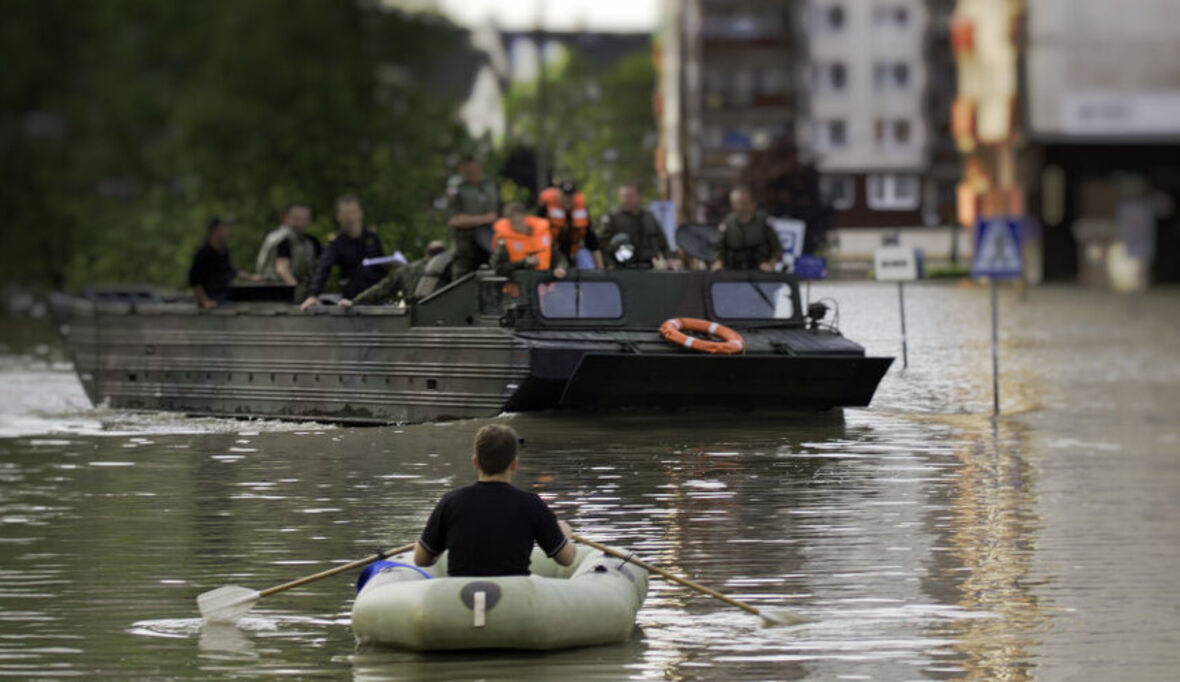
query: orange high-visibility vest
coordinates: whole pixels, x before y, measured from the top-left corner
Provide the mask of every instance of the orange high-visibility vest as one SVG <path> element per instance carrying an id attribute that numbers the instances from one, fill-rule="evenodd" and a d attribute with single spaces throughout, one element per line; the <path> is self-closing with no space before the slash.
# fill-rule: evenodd
<path id="1" fill-rule="evenodd" d="M 552 238 L 549 223 L 544 219 L 533 216 L 525 216 L 523 219 L 530 229 L 529 234 L 523 234 L 514 230 L 509 219 L 503 217 L 494 223 L 493 247 L 498 248 L 502 243 L 507 251 L 510 261 L 515 262 L 523 260 L 531 255 L 536 256 L 538 263 L 535 270 L 548 270 L 551 265 Z"/>
<path id="2" fill-rule="evenodd" d="M 579 250 L 590 226 L 589 214 L 585 207 L 585 199 L 583 194 L 579 192 L 574 194 L 572 209 L 568 213 L 560 199 L 560 192 L 555 188 L 549 188 L 541 193 L 540 198 L 541 202 L 546 208 L 546 212 L 554 238 L 560 243 L 569 242 L 570 246 L 569 256 L 573 257 Z M 564 234 L 568 228 L 569 234 Z"/>

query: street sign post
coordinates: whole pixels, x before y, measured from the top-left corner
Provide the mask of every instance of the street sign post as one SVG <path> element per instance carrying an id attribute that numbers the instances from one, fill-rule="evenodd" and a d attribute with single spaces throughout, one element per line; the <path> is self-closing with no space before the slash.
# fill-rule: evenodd
<path id="1" fill-rule="evenodd" d="M 1001 279 L 1015 279 L 1023 277 L 1023 264 L 1021 254 L 1019 220 L 1008 217 L 992 217 L 982 219 L 976 224 L 974 256 L 971 271 L 972 277 L 987 277 L 990 282 L 991 319 L 992 333 L 991 345 L 993 376 L 993 417 L 998 416 L 1000 403 L 998 381 L 998 304 L 997 281 Z"/>
<path id="2" fill-rule="evenodd" d="M 876 279 L 880 281 L 896 281 L 898 290 L 900 321 L 902 338 L 903 368 L 908 368 L 908 344 L 906 328 L 904 294 L 904 282 L 919 280 L 924 273 L 924 263 L 923 254 L 921 250 L 899 246 L 885 246 L 877 249 L 874 253 L 874 271 Z"/>

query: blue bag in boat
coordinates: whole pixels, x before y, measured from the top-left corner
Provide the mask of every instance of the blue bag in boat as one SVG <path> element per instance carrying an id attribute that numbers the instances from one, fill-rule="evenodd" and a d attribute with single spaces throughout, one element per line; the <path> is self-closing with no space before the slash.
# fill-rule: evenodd
<path id="1" fill-rule="evenodd" d="M 364 586 L 372 577 L 381 572 L 388 570 L 399 568 L 409 569 L 420 574 L 427 579 L 431 579 L 431 575 L 417 566 L 401 562 L 381 560 L 370 564 L 363 569 L 357 580 L 356 591 L 359 593 Z"/>

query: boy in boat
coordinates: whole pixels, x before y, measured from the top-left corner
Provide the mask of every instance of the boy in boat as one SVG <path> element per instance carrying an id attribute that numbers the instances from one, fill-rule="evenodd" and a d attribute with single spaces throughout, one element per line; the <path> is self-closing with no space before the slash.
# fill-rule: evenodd
<path id="1" fill-rule="evenodd" d="M 432 566 L 444 550 L 448 550 L 448 576 L 483 576 L 528 575 L 531 552 L 534 542 L 551 558 L 563 566 L 571 566 L 576 555 L 574 544 L 570 541 L 571 527 L 563 521 L 559 521 L 538 495 L 520 490 L 510 484 L 517 469 L 518 436 L 510 427 L 490 424 L 480 429 L 475 438 L 475 452 L 472 461 L 478 474 L 478 482 L 445 494 L 434 509 L 414 550 L 414 562 L 419 566 Z"/>

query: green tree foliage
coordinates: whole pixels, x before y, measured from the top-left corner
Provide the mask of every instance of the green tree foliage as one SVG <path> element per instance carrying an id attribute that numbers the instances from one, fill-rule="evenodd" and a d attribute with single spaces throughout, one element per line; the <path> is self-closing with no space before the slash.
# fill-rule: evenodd
<path id="1" fill-rule="evenodd" d="M 5 220 L 0 230 L 0 262 L 5 280 L 38 281 L 61 287 L 96 281 L 143 281 L 181 287 L 209 214 L 229 214 L 238 217 L 232 243 L 235 265 L 250 266 L 262 235 L 275 224 L 282 206 L 293 199 L 311 203 L 315 215 L 312 232 L 325 237 L 332 229 L 332 200 L 347 190 L 361 195 L 368 223 L 377 226 L 385 243 L 414 254 L 428 239 L 445 235 L 444 221 L 432 202 L 444 190 L 446 155 L 466 140 L 453 115 L 458 102 L 429 81 L 444 50 L 464 49 L 463 35 L 441 20 L 381 10 L 369 3 L 317 0 L 207 0 L 200 2 L 156 2 L 152 0 L 10 0 L 0 23 L 0 59 L 6 74 L 0 81 L 0 200 Z"/>
<path id="2" fill-rule="evenodd" d="M 584 57 L 575 49 L 567 52 L 564 59 L 548 66 L 546 75 L 543 138 L 549 168 L 553 177 L 574 180 L 583 192 L 592 215 L 600 216 L 616 203 L 611 190 L 622 183 L 637 183 L 643 192 L 650 194 L 654 186 L 654 144 L 656 133 L 652 105 L 655 75 L 650 50 L 637 51 L 602 69 L 591 68 Z M 511 143 L 535 148 L 538 138 L 538 82 L 515 84 L 507 95 L 507 111 L 511 121 Z"/>

